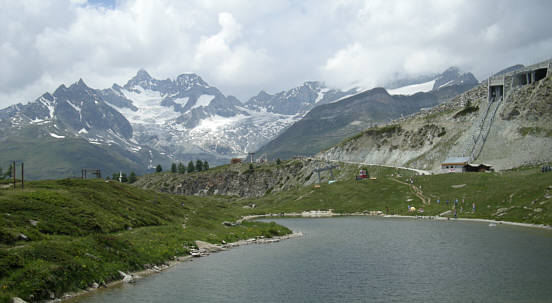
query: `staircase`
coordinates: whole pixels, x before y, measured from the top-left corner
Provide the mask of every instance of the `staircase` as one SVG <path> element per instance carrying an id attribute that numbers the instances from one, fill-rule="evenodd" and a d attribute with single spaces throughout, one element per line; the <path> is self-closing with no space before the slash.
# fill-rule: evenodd
<path id="1" fill-rule="evenodd" d="M 470 161 L 476 160 L 479 156 L 482 150 L 488 136 L 497 111 L 500 106 L 502 101 L 503 101 L 503 97 L 500 97 L 496 102 L 492 102 L 493 105 L 491 111 L 493 112 L 489 115 L 489 119 L 484 120 L 484 124 L 482 127 L 481 132 L 479 136 L 479 140 L 475 144 L 473 149 L 470 155 Z"/>
<path id="2" fill-rule="evenodd" d="M 484 113 L 477 124 L 476 128 L 473 132 L 470 139 L 468 139 L 468 141 L 465 146 L 462 155 L 463 156 L 471 155 L 473 151 L 476 144 L 481 136 L 482 130 L 486 119 L 490 109 L 494 103 L 494 97 L 491 97 L 484 112 Z"/>
<path id="3" fill-rule="evenodd" d="M 497 101 L 494 97 L 490 97 L 489 102 L 475 129 L 472 134 L 465 147 L 462 156 L 469 156 L 469 161 L 475 161 L 479 156 L 482 150 L 488 136 L 497 111 L 501 104 L 503 100 L 503 96 L 499 96 Z"/>

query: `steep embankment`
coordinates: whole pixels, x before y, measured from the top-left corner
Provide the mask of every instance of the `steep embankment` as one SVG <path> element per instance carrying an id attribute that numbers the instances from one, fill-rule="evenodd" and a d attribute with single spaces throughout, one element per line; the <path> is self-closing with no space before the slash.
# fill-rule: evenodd
<path id="1" fill-rule="evenodd" d="M 477 132 L 478 124 L 488 111 L 494 111 L 494 105 L 489 106 L 487 98 L 487 84 L 477 87 L 442 104 L 404 119 L 395 120 L 389 125 L 371 128 L 317 155 L 321 159 L 326 159 L 412 167 L 437 171 L 440 169 L 440 164 L 446 157 L 468 155 L 466 151 Z M 528 164 L 545 162 L 551 159 L 550 150 L 552 150 L 552 78 L 549 77 L 535 83 L 523 86 L 513 91 L 498 107 L 486 141 L 474 162 L 491 164 L 496 170 L 506 169 Z"/>

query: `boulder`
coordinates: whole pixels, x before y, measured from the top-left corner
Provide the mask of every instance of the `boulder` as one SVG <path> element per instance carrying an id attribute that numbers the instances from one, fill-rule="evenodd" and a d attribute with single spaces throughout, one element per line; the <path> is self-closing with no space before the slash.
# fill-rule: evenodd
<path id="1" fill-rule="evenodd" d="M 134 280 L 132 276 L 132 275 L 127 274 L 121 271 L 119 271 L 119 274 L 123 277 L 122 281 L 125 283 L 132 283 Z"/>
<path id="2" fill-rule="evenodd" d="M 12 303 L 28 303 L 22 299 L 18 297 L 14 297 L 13 299 L 12 297 Z"/>
<path id="3" fill-rule="evenodd" d="M 209 252 L 217 252 L 223 250 L 224 250 L 224 248 L 210 243 L 198 240 L 196 240 L 195 243 L 199 250 L 203 250 Z"/>

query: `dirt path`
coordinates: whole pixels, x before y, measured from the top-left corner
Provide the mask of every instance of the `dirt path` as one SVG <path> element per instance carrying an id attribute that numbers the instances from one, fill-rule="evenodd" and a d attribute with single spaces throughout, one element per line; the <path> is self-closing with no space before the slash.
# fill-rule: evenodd
<path id="1" fill-rule="evenodd" d="M 389 178 L 392 180 L 401 184 L 406 185 L 410 188 L 410 191 L 420 199 L 424 205 L 430 205 L 431 201 L 431 199 L 427 197 L 424 196 L 422 191 L 417 187 L 415 185 L 404 182 L 394 178 Z"/>

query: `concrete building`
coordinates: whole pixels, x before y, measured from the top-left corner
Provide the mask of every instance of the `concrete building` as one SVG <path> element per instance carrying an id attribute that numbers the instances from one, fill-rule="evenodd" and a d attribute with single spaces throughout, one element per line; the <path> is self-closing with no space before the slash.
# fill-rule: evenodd
<path id="1" fill-rule="evenodd" d="M 488 78 L 488 101 L 496 100 L 502 96 L 506 100 L 513 90 L 522 86 L 536 82 L 552 75 L 552 59 L 551 59 L 504 74 Z"/>

